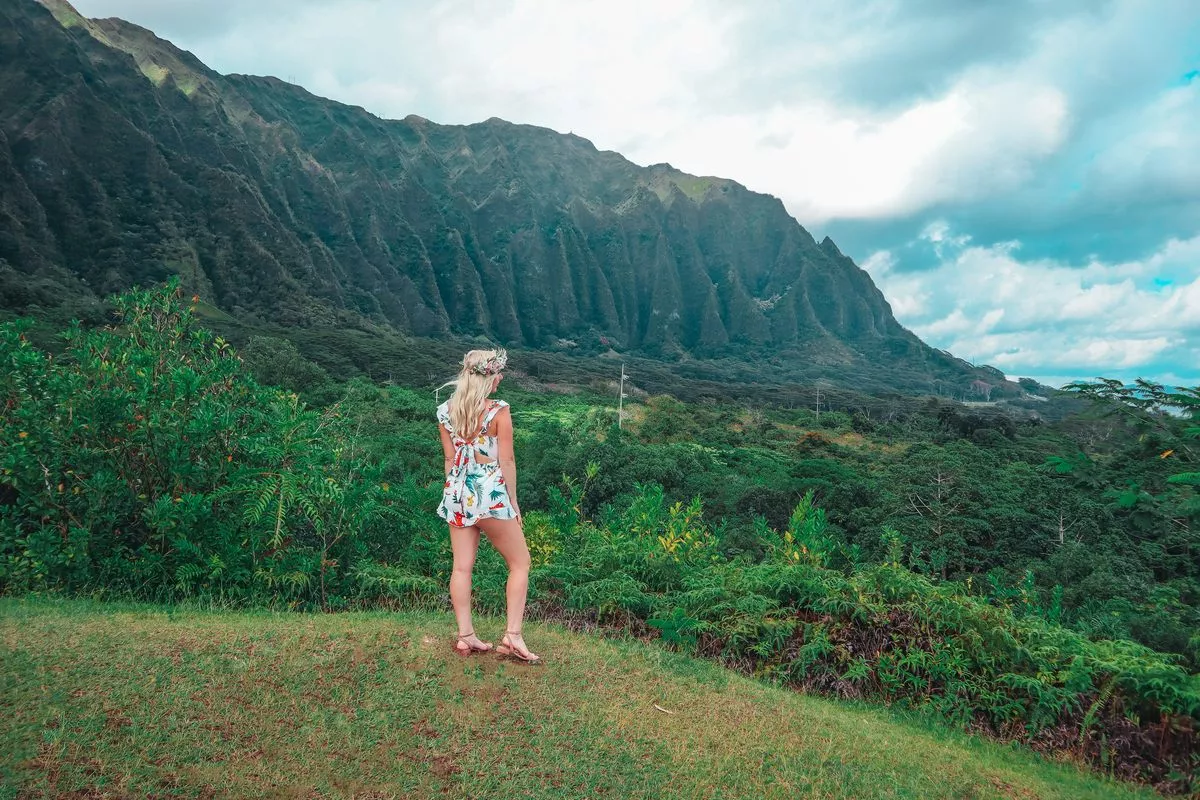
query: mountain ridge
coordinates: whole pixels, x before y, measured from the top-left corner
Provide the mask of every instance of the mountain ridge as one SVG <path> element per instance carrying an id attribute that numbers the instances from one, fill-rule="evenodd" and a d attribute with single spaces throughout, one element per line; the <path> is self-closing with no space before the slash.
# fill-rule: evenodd
<path id="1" fill-rule="evenodd" d="M 0 229 L 0 306 L 21 309 L 65 292 L 106 293 L 180 274 L 190 289 L 229 313 L 293 326 L 342 325 L 363 318 L 413 336 L 483 337 L 508 346 L 593 353 L 614 350 L 664 359 L 725 357 L 761 359 L 795 375 L 833 372 L 907 374 L 913 387 L 942 379 L 965 386 L 983 376 L 974 366 L 929 347 L 896 321 L 887 301 L 868 276 L 827 237 L 818 243 L 774 196 L 751 191 L 733 179 L 689 175 L 664 162 L 643 167 L 580 136 L 496 118 L 461 126 L 440 125 L 415 115 L 390 121 L 270 76 L 222 75 L 147 29 L 118 19 L 86 20 L 63 0 L 16 0 L 0 48 L 7 64 L 0 97 L 10 112 L 0 112 Z"/>

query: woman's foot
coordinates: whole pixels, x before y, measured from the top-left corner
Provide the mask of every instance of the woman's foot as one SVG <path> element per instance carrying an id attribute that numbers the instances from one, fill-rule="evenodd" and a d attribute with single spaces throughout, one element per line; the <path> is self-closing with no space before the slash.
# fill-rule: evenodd
<path id="1" fill-rule="evenodd" d="M 524 643 L 520 632 L 506 631 L 496 649 L 499 654 L 510 655 L 522 661 L 529 663 L 540 663 L 540 657 L 528 650 Z"/>
<path id="2" fill-rule="evenodd" d="M 493 649 L 493 644 L 481 641 L 473 631 L 464 634 L 459 634 L 454 648 L 462 655 L 469 655 L 475 652 L 486 652 Z"/>

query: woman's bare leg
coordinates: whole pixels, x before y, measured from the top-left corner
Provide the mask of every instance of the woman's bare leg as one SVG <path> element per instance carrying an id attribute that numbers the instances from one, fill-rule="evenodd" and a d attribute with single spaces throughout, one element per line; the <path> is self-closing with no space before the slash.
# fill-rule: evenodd
<path id="1" fill-rule="evenodd" d="M 505 560 L 509 571 L 506 587 L 507 615 L 507 631 L 521 631 L 527 595 L 529 573 L 531 560 L 521 524 L 518 520 L 504 520 L 492 518 L 478 520 L 477 525 L 488 537 L 492 544 Z M 509 640 L 516 649 L 527 657 L 536 658 L 525 646 L 521 635 L 510 635 Z"/>
<path id="2" fill-rule="evenodd" d="M 453 557 L 453 566 L 450 581 L 450 595 L 460 636 L 473 631 L 471 600 L 471 586 L 473 566 L 475 561 L 479 542 L 479 529 L 475 527 L 461 527 L 449 526 Z M 476 646 L 483 643 L 476 636 L 467 636 L 465 641 Z"/>

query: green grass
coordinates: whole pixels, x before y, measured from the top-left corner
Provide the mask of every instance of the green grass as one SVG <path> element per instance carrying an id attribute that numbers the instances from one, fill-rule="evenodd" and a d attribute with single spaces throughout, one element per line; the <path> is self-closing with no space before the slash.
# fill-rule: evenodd
<path id="1" fill-rule="evenodd" d="M 764 685 L 718 667 L 636 642 L 614 642 L 544 624 L 526 625 L 526 639 L 547 663 L 529 667 L 488 654 L 465 659 L 453 654 L 449 614 L 379 612 L 330 615 L 239 613 L 32 599 L 0 599 L 0 797 L 245 797 L 818 798 L 1120 798 L 1156 796 L 1103 780 L 1073 765 L 1054 763 L 1018 749 L 962 736 L 888 711 L 816 699 Z M 494 640 L 501 621 L 479 619 L 479 631 Z"/>

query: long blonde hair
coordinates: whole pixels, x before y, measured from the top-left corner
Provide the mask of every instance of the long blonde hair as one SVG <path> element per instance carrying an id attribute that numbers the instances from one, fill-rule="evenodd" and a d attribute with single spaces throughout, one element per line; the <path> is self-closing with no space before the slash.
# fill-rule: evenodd
<path id="1" fill-rule="evenodd" d="M 443 387 L 453 385 L 455 390 L 447 401 L 451 424 L 457 436 L 471 441 L 479 432 L 478 427 L 487 397 L 493 389 L 496 375 L 503 370 L 507 362 L 506 350 L 501 349 L 488 350 L 471 350 L 465 354 L 459 374 L 455 380 L 445 383 Z"/>

